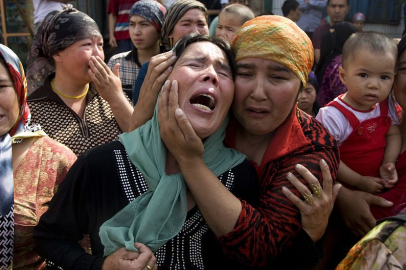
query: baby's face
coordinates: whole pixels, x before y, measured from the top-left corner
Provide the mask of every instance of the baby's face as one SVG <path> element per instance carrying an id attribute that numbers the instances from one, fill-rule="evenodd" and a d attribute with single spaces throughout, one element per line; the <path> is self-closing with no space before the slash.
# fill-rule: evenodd
<path id="1" fill-rule="evenodd" d="M 242 19 L 238 14 L 234 13 L 225 12 L 221 12 L 218 18 L 218 22 L 216 32 L 216 37 L 221 37 L 228 41 L 231 45 L 231 43 L 235 36 L 237 32 L 241 27 L 243 24 Z"/>
<path id="2" fill-rule="evenodd" d="M 347 87 L 348 91 L 343 99 L 355 109 L 364 111 L 369 110 L 376 104 L 386 99 L 391 91 L 394 80 L 396 60 L 395 54 L 389 52 L 383 53 L 374 53 L 367 49 L 354 53 L 345 63 L 345 68 L 340 67 L 340 77 L 342 81 Z"/>

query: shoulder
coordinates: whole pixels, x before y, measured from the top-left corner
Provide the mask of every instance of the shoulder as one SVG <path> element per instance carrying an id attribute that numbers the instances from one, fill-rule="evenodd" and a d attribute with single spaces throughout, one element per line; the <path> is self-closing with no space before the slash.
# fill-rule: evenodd
<path id="1" fill-rule="evenodd" d="M 107 143 L 93 148 L 83 153 L 79 158 L 79 159 L 86 160 L 91 160 L 92 163 L 101 165 L 103 163 L 98 163 L 101 162 L 106 161 L 112 158 L 113 157 L 115 152 L 120 152 L 124 151 L 125 153 L 125 149 L 121 142 L 117 141 L 112 141 L 114 142 Z"/>
<path id="2" fill-rule="evenodd" d="M 320 122 L 314 118 L 306 114 L 302 113 L 301 115 L 302 119 L 302 129 L 304 133 L 305 136 L 313 142 L 323 143 L 327 146 L 333 147 L 337 147 L 336 143 L 334 138 Z"/>
<path id="3" fill-rule="evenodd" d="M 38 139 L 38 142 L 42 143 L 43 146 L 47 148 L 49 152 L 58 157 L 58 159 L 65 160 L 69 163 L 73 163 L 77 158 L 76 156 L 71 149 L 66 146 L 47 136 L 45 136 Z"/>
<path id="4" fill-rule="evenodd" d="M 120 60 L 125 60 L 124 58 L 128 56 L 132 51 L 130 50 L 131 51 L 124 52 L 117 54 L 113 55 L 110 59 L 108 63 L 109 64 L 115 62 L 122 61 Z"/>

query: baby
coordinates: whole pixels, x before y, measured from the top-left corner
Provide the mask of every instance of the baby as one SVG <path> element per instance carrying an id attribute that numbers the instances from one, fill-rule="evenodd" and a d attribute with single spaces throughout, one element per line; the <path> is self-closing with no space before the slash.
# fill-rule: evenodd
<path id="1" fill-rule="evenodd" d="M 396 169 L 394 164 L 400 152 L 401 140 L 394 100 L 389 95 L 393 85 L 396 66 L 397 52 L 396 44 L 383 34 L 372 32 L 359 32 L 352 35 L 344 44 L 342 56 L 342 65 L 339 70 L 340 80 L 348 87 L 348 92 L 340 96 L 320 110 L 316 118 L 326 127 L 339 143 L 341 160 L 338 175 L 338 180 L 349 187 L 379 195 L 395 203 L 399 198 L 384 197 L 386 189 L 394 187 L 398 180 Z M 386 211 L 372 212 L 377 219 L 391 214 L 389 209 Z"/>
<path id="2" fill-rule="evenodd" d="M 245 5 L 237 4 L 232 4 L 225 7 L 220 13 L 218 18 L 218 22 L 216 30 L 216 37 L 221 37 L 231 43 L 235 36 L 237 32 L 245 22 L 249 20 L 254 18 L 255 16 L 251 9 Z"/>

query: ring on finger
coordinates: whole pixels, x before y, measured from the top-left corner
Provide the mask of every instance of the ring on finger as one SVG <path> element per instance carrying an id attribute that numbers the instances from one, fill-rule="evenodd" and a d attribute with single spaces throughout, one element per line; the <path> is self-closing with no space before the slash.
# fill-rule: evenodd
<path id="1" fill-rule="evenodd" d="M 320 198 L 322 190 L 321 186 L 317 184 L 311 184 L 311 186 L 313 193 L 314 194 L 316 198 Z"/>
<path id="2" fill-rule="evenodd" d="M 313 199 L 312 194 L 307 194 L 303 193 L 302 196 L 304 200 L 307 204 L 311 206 L 313 203 Z"/>
<path id="3" fill-rule="evenodd" d="M 148 265 L 145 267 L 150 270 L 153 270 L 154 268 Z"/>

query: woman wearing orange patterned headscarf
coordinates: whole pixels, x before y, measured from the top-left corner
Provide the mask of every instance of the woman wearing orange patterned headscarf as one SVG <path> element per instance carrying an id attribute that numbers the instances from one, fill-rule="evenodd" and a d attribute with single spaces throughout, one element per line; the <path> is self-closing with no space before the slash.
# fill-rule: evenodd
<path id="1" fill-rule="evenodd" d="M 313 49 L 311 41 L 303 31 L 293 22 L 280 16 L 261 16 L 246 22 L 237 34 L 232 45 L 237 64 L 234 99 L 232 109 L 233 115 L 227 129 L 226 144 L 247 155 L 256 169 L 259 177 L 260 188 L 257 206 L 241 201 L 221 186 L 201 160 L 201 145 L 187 124 L 187 119 L 176 105 L 176 83 L 170 87 L 168 82 L 163 88 L 163 93 L 169 90 L 168 108 L 164 107 L 170 117 L 168 121 L 160 121 L 161 134 L 167 146 L 178 162 L 189 189 L 209 226 L 218 237 L 224 252 L 229 256 L 251 266 L 266 266 L 273 269 L 288 269 L 296 267 L 303 267 L 307 263 L 313 263 L 318 260 L 315 244 L 323 234 L 340 186 L 331 184 L 336 177 L 339 159 L 338 148 L 334 138 L 315 120 L 297 108 L 296 102 L 299 91 L 306 84 L 313 62 Z M 161 100 L 166 96 L 162 93 Z"/>

